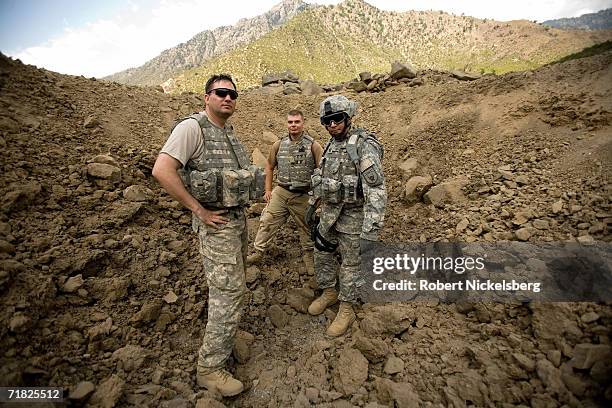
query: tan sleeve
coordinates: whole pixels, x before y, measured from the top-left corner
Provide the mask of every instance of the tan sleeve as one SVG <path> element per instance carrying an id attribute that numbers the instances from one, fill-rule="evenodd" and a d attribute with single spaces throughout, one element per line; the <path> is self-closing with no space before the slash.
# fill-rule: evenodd
<path id="1" fill-rule="evenodd" d="M 316 141 L 313 141 L 312 146 L 312 151 L 314 158 L 316 167 L 319 167 L 321 159 L 323 153 L 323 149 L 321 145 Z"/>
<path id="2" fill-rule="evenodd" d="M 180 162 L 184 167 L 190 159 L 195 159 L 202 155 L 203 151 L 203 139 L 200 127 L 197 121 L 192 119 L 186 119 L 179 123 L 174 129 L 166 142 L 162 148 L 160 153 L 166 153 Z"/>
<path id="3" fill-rule="evenodd" d="M 274 143 L 270 149 L 267 160 L 268 160 L 268 162 L 272 168 L 275 168 L 277 164 L 277 160 L 276 159 L 278 152 L 280 144 L 280 140 Z"/>

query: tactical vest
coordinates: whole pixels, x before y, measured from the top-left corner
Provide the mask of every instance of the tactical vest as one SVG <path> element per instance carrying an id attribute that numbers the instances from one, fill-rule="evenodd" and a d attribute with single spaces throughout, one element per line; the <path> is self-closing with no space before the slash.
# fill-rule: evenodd
<path id="1" fill-rule="evenodd" d="M 335 142 L 332 138 L 325 147 L 320 166 L 314 173 L 312 177 L 312 184 L 314 196 L 332 204 L 342 203 L 346 204 L 363 205 L 363 192 L 359 166 L 358 146 L 368 138 L 374 138 L 378 142 L 374 136 L 362 129 L 358 128 L 350 131 L 349 136 L 343 142 Z"/>
<path id="2" fill-rule="evenodd" d="M 277 180 L 280 185 L 292 189 L 308 190 L 310 188 L 311 176 L 315 167 L 315 160 L 312 151 L 313 138 L 304 132 L 299 142 L 295 143 L 291 140 L 290 136 L 286 136 L 281 140 L 276 158 L 277 158 L 278 169 Z"/>
<path id="3" fill-rule="evenodd" d="M 265 178 L 263 169 L 250 164 L 245 148 L 235 136 L 231 127 L 223 129 L 218 128 L 211 123 L 206 115 L 197 113 L 181 120 L 190 119 L 197 120 L 202 132 L 203 140 L 203 154 L 198 158 L 189 160 L 183 169 L 178 172 L 190 193 L 207 208 L 226 208 L 246 205 L 249 200 L 258 199 L 263 195 Z"/>

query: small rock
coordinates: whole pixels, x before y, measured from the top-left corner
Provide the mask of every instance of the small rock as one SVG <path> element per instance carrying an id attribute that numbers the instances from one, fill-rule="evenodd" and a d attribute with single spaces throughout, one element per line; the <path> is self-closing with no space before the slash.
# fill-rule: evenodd
<path id="1" fill-rule="evenodd" d="M 72 400 L 81 401 L 85 400 L 90 394 L 94 392 L 96 386 L 92 382 L 84 381 L 77 384 L 74 388 L 69 394 L 68 398 Z"/>
<path id="2" fill-rule="evenodd" d="M 110 165 L 116 167 L 120 167 L 119 164 L 112 156 L 108 155 L 101 154 L 96 156 L 92 159 L 92 162 L 97 163 L 101 163 Z"/>
<path id="3" fill-rule="evenodd" d="M 133 315 L 130 321 L 135 323 L 142 322 L 149 322 L 157 319 L 162 307 L 162 300 L 153 300 L 142 305 L 140 311 Z"/>
<path id="4" fill-rule="evenodd" d="M 84 120 L 83 125 L 86 128 L 93 128 L 100 125 L 100 124 L 99 120 L 92 115 L 90 115 Z"/>
<path id="5" fill-rule="evenodd" d="M 403 372 L 404 368 L 404 361 L 401 359 L 393 355 L 391 355 L 387 360 L 384 366 L 383 371 L 388 374 L 390 375 Z"/>
<path id="6" fill-rule="evenodd" d="M 570 363 L 574 368 L 586 370 L 591 368 L 596 361 L 604 361 L 610 358 L 611 350 L 610 345 L 604 344 L 597 344 L 583 343 L 575 346 L 572 359 L 571 358 Z"/>
<path id="7" fill-rule="evenodd" d="M 258 267 L 253 265 L 247 268 L 245 274 L 246 284 L 251 284 L 255 282 L 259 277 L 260 273 L 260 271 Z"/>
<path id="8" fill-rule="evenodd" d="M 253 304 L 258 305 L 264 304 L 266 301 L 266 292 L 264 287 L 257 287 L 252 293 L 252 300 Z"/>
<path id="9" fill-rule="evenodd" d="M 406 179 L 410 178 L 418 168 L 418 162 L 416 158 L 408 158 L 399 164 L 398 166 L 400 170 L 405 178 Z"/>
<path id="10" fill-rule="evenodd" d="M 142 347 L 134 345 L 128 345 L 118 349 L 112 354 L 112 360 L 120 362 L 122 367 L 125 371 L 129 371 L 138 370 L 143 364 L 148 354 Z"/>
<path id="11" fill-rule="evenodd" d="M 549 222 L 545 220 L 537 219 L 536 219 L 532 221 L 532 226 L 533 224 L 534 228 L 541 230 L 545 230 L 549 229 Z"/>
<path id="12" fill-rule="evenodd" d="M 455 232 L 458 234 L 462 232 L 467 228 L 469 224 L 469 220 L 467 218 L 463 218 L 456 226 L 455 228 Z"/>
<path id="13" fill-rule="evenodd" d="M 197 400 L 195 407 L 196 408 L 226 408 L 226 405 L 219 401 L 209 397 L 205 397 Z"/>
<path id="14" fill-rule="evenodd" d="M 120 168 L 108 164 L 100 163 L 89 163 L 87 166 L 87 172 L 91 177 L 107 180 L 114 182 L 120 181 L 121 177 L 121 172 Z"/>
<path id="15" fill-rule="evenodd" d="M 249 360 L 250 356 L 250 349 L 252 345 L 255 340 L 254 336 L 246 331 L 238 330 L 236 336 L 234 345 L 233 354 L 237 361 L 241 364 L 245 364 Z"/>
<path id="16" fill-rule="evenodd" d="M 152 199 L 154 195 L 152 191 L 148 188 L 144 186 L 140 185 L 132 185 L 128 187 L 123 191 L 123 197 L 128 200 L 134 202 L 144 202 Z"/>
<path id="17" fill-rule="evenodd" d="M 15 247 L 10 243 L 5 240 L 0 239 L 0 253 L 13 254 L 15 253 Z"/>
<path id="18" fill-rule="evenodd" d="M 84 280 L 83 279 L 82 274 L 80 274 L 75 276 L 68 278 L 62 287 L 62 291 L 66 293 L 72 293 L 76 291 L 84 284 Z"/>
<path id="19" fill-rule="evenodd" d="M 283 328 L 287 325 L 289 318 L 287 314 L 279 305 L 273 305 L 268 308 L 267 314 L 271 321 L 273 325 L 277 328 Z"/>
<path id="20" fill-rule="evenodd" d="M 530 232 L 529 228 L 522 228 L 514 232 L 518 240 L 523 241 L 528 241 L 531 236 L 531 232 Z"/>
<path id="21" fill-rule="evenodd" d="M 409 383 L 397 383 L 387 379 L 381 378 L 377 378 L 374 384 L 378 401 L 384 404 L 391 404 L 391 406 L 411 408 L 414 408 L 422 406 L 420 399 L 413 386 Z"/>
<path id="22" fill-rule="evenodd" d="M 16 312 L 11 318 L 9 322 L 9 327 L 10 331 L 17 333 L 22 333 L 28 329 L 31 321 L 30 317 L 29 317 L 21 312 Z"/>
<path id="23" fill-rule="evenodd" d="M 547 355 L 547 359 L 556 367 L 558 368 L 560 366 L 561 362 L 561 352 L 558 350 L 549 350 L 546 355 Z"/>
<path id="24" fill-rule="evenodd" d="M 560 394 L 565 390 L 565 386 L 561 378 L 561 373 L 559 369 L 555 368 L 551 362 L 545 359 L 540 359 L 536 364 L 536 371 L 538 376 L 542 381 L 549 391 L 553 393 Z"/>
<path id="25" fill-rule="evenodd" d="M 553 203 L 552 208 L 552 212 L 555 214 L 559 213 L 562 209 L 564 204 L 563 201 L 564 200 L 558 200 L 557 202 Z"/>
<path id="26" fill-rule="evenodd" d="M 291 378 L 295 378 L 297 371 L 296 367 L 293 365 L 292 365 L 287 368 L 287 373 L 286 373 L 288 378 L 293 379 Z"/>
<path id="27" fill-rule="evenodd" d="M 320 401 L 319 397 L 320 393 L 318 389 L 312 387 L 308 387 L 305 391 L 305 395 L 311 403 L 316 404 Z"/>
<path id="28" fill-rule="evenodd" d="M 526 370 L 526 371 L 531 372 L 535 370 L 535 363 L 532 359 L 528 357 L 523 354 L 517 352 L 512 354 L 512 355 L 517 362 L 518 362 L 519 366 Z"/>
<path id="29" fill-rule="evenodd" d="M 102 381 L 87 403 L 92 406 L 98 406 L 104 408 L 111 408 L 115 406 L 121 397 L 124 391 L 125 381 L 118 376 L 114 374 Z"/>
<path id="30" fill-rule="evenodd" d="M 593 312 L 588 312 L 584 314 L 581 317 L 582 322 L 587 324 L 592 323 L 598 320 L 599 320 L 600 316 L 597 313 Z"/>
<path id="31" fill-rule="evenodd" d="M 163 298 L 164 301 L 169 304 L 175 303 L 178 299 L 178 297 L 171 289 Z"/>
<path id="32" fill-rule="evenodd" d="M 287 292 L 287 297 L 286 302 L 293 308 L 297 311 L 303 313 L 307 313 L 308 308 L 314 299 L 315 298 L 314 293 L 311 288 L 290 288 Z"/>

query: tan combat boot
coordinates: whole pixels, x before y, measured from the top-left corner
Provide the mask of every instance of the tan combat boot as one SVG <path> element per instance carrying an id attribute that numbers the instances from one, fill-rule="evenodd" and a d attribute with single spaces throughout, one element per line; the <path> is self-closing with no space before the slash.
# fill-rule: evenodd
<path id="1" fill-rule="evenodd" d="M 314 266 L 313 251 L 311 250 L 309 251 L 305 251 L 303 255 L 303 261 L 305 265 L 305 268 L 308 276 L 313 276 L 314 274 Z"/>
<path id="2" fill-rule="evenodd" d="M 318 315 L 324 312 L 326 308 L 338 302 L 338 294 L 334 288 L 326 288 L 320 296 L 312 302 L 308 309 L 309 314 L 314 315 Z"/>
<path id="3" fill-rule="evenodd" d="M 247 265 L 245 266 L 251 266 L 251 265 L 260 263 L 263 257 L 263 252 L 261 251 L 255 250 L 253 254 L 248 256 L 247 259 Z"/>
<path id="4" fill-rule="evenodd" d="M 234 396 L 243 391 L 244 387 L 242 382 L 233 378 L 231 374 L 225 370 L 219 370 L 206 374 L 202 374 L 198 373 L 196 377 L 198 385 L 212 391 L 215 388 L 222 396 L 227 397 Z"/>
<path id="5" fill-rule="evenodd" d="M 343 335 L 351 325 L 355 321 L 356 317 L 352 307 L 351 303 L 345 302 L 341 302 L 339 308 L 338 314 L 332 323 L 328 328 L 326 332 L 327 336 L 336 337 Z"/>

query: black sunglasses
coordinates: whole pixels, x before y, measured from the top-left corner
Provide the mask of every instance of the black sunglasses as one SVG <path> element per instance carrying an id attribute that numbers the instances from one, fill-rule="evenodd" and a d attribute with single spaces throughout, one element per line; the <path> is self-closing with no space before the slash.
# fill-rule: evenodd
<path id="1" fill-rule="evenodd" d="M 321 123 L 325 126 L 330 126 L 332 122 L 336 124 L 338 124 L 346 119 L 348 115 L 344 112 L 337 112 L 339 113 L 335 113 L 328 115 L 324 116 L 320 118 Z"/>
<path id="2" fill-rule="evenodd" d="M 209 94 L 213 92 L 219 97 L 224 98 L 228 95 L 229 95 L 231 100 L 235 100 L 238 98 L 238 94 L 235 90 L 227 88 L 217 88 L 211 90 L 207 92 Z"/>

